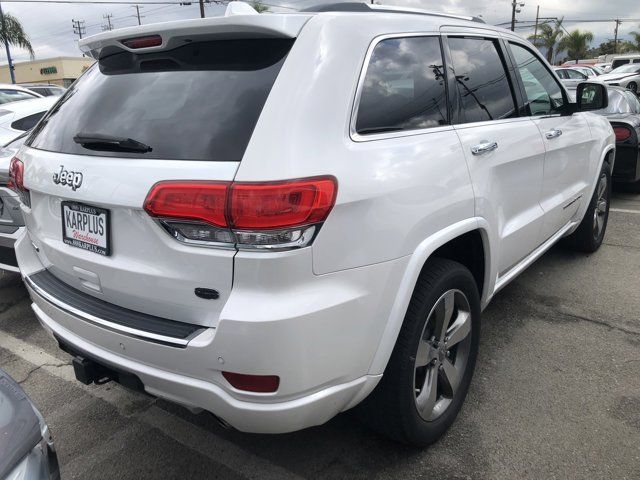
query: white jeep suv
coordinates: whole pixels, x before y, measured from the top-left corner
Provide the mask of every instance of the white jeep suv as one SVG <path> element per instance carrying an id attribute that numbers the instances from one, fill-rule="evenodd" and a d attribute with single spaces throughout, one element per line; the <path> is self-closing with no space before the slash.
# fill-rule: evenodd
<path id="1" fill-rule="evenodd" d="M 518 35 L 466 18 L 423 12 L 345 5 L 298 13 L 261 15 L 234 1 L 224 17 L 164 23 L 102 33 L 81 41 L 82 51 L 98 60 L 68 91 L 38 125 L 12 163 L 13 181 L 23 197 L 27 232 L 16 244 L 17 261 L 42 324 L 71 355 L 80 381 L 98 383 L 110 379 L 193 408 L 204 408 L 241 431 L 279 433 L 317 425 L 356 405 L 373 427 L 400 441 L 421 445 L 435 441 L 454 420 L 469 388 L 479 345 L 480 313 L 496 293 L 562 237 L 578 249 L 591 252 L 600 247 L 606 227 L 615 139 L 607 119 L 584 111 L 607 106 L 605 85 L 581 84 L 576 105 L 538 52 Z"/>

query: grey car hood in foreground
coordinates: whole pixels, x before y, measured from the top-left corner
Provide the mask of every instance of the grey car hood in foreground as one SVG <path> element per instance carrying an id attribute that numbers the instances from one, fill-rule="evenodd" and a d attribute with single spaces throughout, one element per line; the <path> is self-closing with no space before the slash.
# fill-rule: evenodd
<path id="1" fill-rule="evenodd" d="M 0 370 L 0 478 L 4 478 L 42 439 L 41 429 L 39 419 L 28 397 L 17 383 L 4 371 Z"/>

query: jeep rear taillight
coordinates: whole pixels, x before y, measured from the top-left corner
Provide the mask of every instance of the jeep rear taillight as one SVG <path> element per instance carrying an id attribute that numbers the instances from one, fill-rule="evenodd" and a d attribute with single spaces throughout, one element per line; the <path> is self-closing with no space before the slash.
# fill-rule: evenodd
<path id="1" fill-rule="evenodd" d="M 144 207 L 148 214 L 158 219 L 165 228 L 177 239 L 185 243 L 209 246 L 234 246 L 245 249 L 272 249 L 299 248 L 309 245 L 334 205 L 337 192 L 336 178 L 327 176 L 279 182 L 226 182 L 166 181 L 156 184 L 148 194 Z"/>
<path id="2" fill-rule="evenodd" d="M 13 157 L 10 163 L 9 172 L 9 178 L 7 186 L 18 194 L 22 203 L 29 207 L 30 207 L 30 192 L 24 185 L 24 165 L 22 161 L 16 157 Z"/>
<path id="3" fill-rule="evenodd" d="M 16 157 L 13 157 L 10 163 L 9 172 L 9 176 L 8 187 L 15 191 L 19 193 L 26 191 L 24 184 L 24 166 L 23 162 Z"/>

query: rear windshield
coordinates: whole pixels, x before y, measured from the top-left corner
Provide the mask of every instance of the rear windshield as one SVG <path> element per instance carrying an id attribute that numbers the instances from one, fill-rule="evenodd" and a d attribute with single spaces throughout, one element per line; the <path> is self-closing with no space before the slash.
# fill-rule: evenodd
<path id="1" fill-rule="evenodd" d="M 46 116 L 27 143 L 33 148 L 70 154 L 140 158 L 183 160 L 236 161 L 241 160 L 262 109 L 293 41 L 289 39 L 216 40 L 189 44 L 170 51 L 142 54 L 119 50 L 103 58 L 72 85 L 62 99 Z M 132 151 L 97 142 L 87 143 L 84 138 L 131 139 L 149 148 Z"/>

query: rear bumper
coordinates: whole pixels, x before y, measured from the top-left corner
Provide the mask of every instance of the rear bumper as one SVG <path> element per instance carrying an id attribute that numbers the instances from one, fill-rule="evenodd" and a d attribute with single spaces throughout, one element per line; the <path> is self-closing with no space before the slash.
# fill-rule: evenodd
<path id="1" fill-rule="evenodd" d="M 20 227 L 0 225 L 0 269 L 3 270 L 15 272 L 19 272 L 19 269 L 14 249 L 15 242 L 24 232 L 24 227 Z"/>
<path id="2" fill-rule="evenodd" d="M 635 146 L 631 147 L 618 145 L 616 149 L 616 154 L 613 172 L 612 173 L 612 179 L 617 182 L 635 182 L 640 180 L 640 150 Z"/>
<path id="3" fill-rule="evenodd" d="M 5 187 L 0 187 L 0 269 L 15 272 L 19 271 L 14 251 L 14 245 L 16 241 L 22 234 L 24 230 L 24 223 L 20 207 L 19 200 L 15 193 Z"/>
<path id="4" fill-rule="evenodd" d="M 372 391 L 381 377 L 380 372 L 369 372 L 370 366 L 388 319 L 391 302 L 385 297 L 396 292 L 388 286 L 397 285 L 406 265 L 406 258 L 307 280 L 313 285 L 299 286 L 296 293 L 283 284 L 283 292 L 277 288 L 278 281 L 271 276 L 269 262 L 256 267 L 259 271 L 253 276 L 242 275 L 243 262 L 240 258 L 237 270 L 237 281 L 216 327 L 203 328 L 183 346 L 178 347 L 151 341 L 87 321 L 48 299 L 26 282 L 33 302 L 33 309 L 44 328 L 65 343 L 108 367 L 137 375 L 148 393 L 188 406 L 208 410 L 240 431 L 262 433 L 285 433 L 324 423 L 340 412 L 356 405 Z M 274 393 L 252 393 L 236 390 L 222 376 L 221 370 L 248 374 L 281 376 L 280 388 Z M 26 235 L 16 246 L 18 261 L 26 278 L 44 269 Z M 311 269 L 310 258 L 299 258 L 311 252 L 283 253 L 277 263 L 282 268 L 293 268 L 289 263 L 304 263 Z M 240 280 L 245 277 L 262 283 L 261 273 L 271 278 L 271 284 L 264 284 L 261 291 L 254 290 Z"/>

